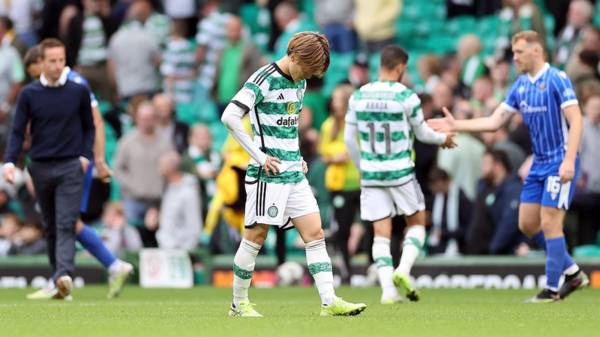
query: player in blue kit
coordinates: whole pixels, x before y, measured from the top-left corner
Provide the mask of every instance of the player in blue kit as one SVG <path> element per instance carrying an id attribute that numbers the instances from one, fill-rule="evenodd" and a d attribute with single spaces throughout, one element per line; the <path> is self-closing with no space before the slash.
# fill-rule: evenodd
<path id="1" fill-rule="evenodd" d="M 67 80 L 80 84 L 87 88 L 89 92 L 96 131 L 94 145 L 94 162 L 90 163 L 84 177 L 84 184 L 80 212 L 85 213 L 88 207 L 94 170 L 99 178 L 105 181 L 109 180 L 112 174 L 105 161 L 105 142 L 103 121 L 98 106 L 98 102 L 86 79 L 68 67 L 64 67 L 61 77 L 66 76 Z M 107 249 L 101 239 L 92 228 L 88 227 L 79 219 L 76 224 L 76 240 L 109 271 L 109 289 L 108 298 L 113 298 L 119 295 L 125 283 L 133 270 L 132 265 L 117 258 Z M 40 65 L 41 59 L 41 51 L 39 46 L 34 46 L 26 54 L 24 60 L 26 70 L 31 77 L 35 79 L 39 78 L 41 71 Z M 54 287 L 41 289 L 27 296 L 28 299 L 62 299 Z"/>
<path id="2" fill-rule="evenodd" d="M 582 116 L 572 84 L 566 74 L 545 62 L 542 38 L 535 31 L 524 31 L 513 35 L 512 46 L 515 65 L 521 74 L 510 89 L 504 102 L 488 117 L 465 120 L 455 120 L 447 109 L 444 109 L 445 118 L 428 120 L 429 125 L 437 131 L 454 132 L 463 131 L 472 132 L 494 131 L 506 124 L 515 112 L 520 112 L 527 127 L 531 138 L 533 150 L 533 163 L 522 189 L 519 213 L 519 227 L 522 232 L 536 241 L 546 252 L 546 287 L 537 295 L 527 300 L 528 303 L 546 303 L 564 299 L 574 291 L 589 285 L 589 278 L 579 268 L 568 253 L 563 231 L 563 220 L 573 198 L 575 183 L 579 169 L 578 150 L 582 135 Z M 566 276 L 563 284 L 559 289 L 559 280 L 562 273 Z"/>

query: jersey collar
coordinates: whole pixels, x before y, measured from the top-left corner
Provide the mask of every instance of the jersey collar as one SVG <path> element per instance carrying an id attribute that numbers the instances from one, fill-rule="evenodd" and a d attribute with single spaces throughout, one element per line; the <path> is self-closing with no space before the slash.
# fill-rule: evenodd
<path id="1" fill-rule="evenodd" d="M 548 63 L 546 62 L 544 65 L 534 77 L 530 77 L 532 76 L 528 73 L 527 76 L 531 83 L 535 83 L 549 68 L 550 67 Z"/>
<path id="2" fill-rule="evenodd" d="M 46 87 L 59 87 L 64 85 L 67 81 L 67 76 L 70 71 L 70 67 L 65 67 L 62 72 L 60 77 L 57 82 L 53 83 L 50 83 L 43 73 L 41 74 L 40 79 L 41 84 Z"/>
<path id="3" fill-rule="evenodd" d="M 276 62 L 273 62 L 273 64 L 276 70 L 279 74 L 287 79 L 292 82 L 294 82 L 293 78 L 289 75 L 283 72 L 279 66 L 278 66 Z"/>

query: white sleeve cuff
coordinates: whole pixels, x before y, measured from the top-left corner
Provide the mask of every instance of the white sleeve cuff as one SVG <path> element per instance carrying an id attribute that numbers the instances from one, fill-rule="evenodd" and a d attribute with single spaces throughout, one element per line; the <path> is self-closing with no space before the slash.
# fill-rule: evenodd
<path id="1" fill-rule="evenodd" d="M 501 105 L 501 107 L 509 112 L 514 113 L 518 112 L 518 109 L 516 109 L 508 104 L 504 102 L 502 102 Z"/>
<path id="2" fill-rule="evenodd" d="M 561 104 L 561 109 L 563 109 L 569 106 L 573 105 L 578 104 L 578 100 L 577 99 L 574 99 L 566 101 Z"/>

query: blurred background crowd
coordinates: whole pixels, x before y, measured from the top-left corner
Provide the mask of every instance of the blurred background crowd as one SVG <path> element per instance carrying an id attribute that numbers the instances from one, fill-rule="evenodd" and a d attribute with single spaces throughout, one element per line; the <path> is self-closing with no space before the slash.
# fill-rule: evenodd
<path id="1" fill-rule="evenodd" d="M 545 36 L 548 62 L 566 71 L 572 80 L 586 121 L 581 153 L 582 167 L 574 203 L 568 214 L 566 229 L 571 247 L 580 247 L 581 254 L 600 254 L 600 172 L 595 165 L 600 165 L 600 3 L 584 0 L 429 0 L 291 0 L 0 0 L 0 150 L 4 150 L 19 89 L 33 80 L 27 73 L 36 62 L 24 57 L 28 49 L 44 38 L 57 37 L 67 45 L 67 64 L 85 77 L 98 98 L 106 126 L 107 160 L 115 174 L 110 184 L 94 179 L 89 208 L 83 219 L 98 230 L 111 250 L 118 254 L 154 246 L 192 250 L 202 246 L 214 254 L 233 253 L 243 228 L 244 190 L 243 178 L 249 156 L 228 135 L 220 120 L 220 113 L 247 78 L 259 67 L 284 55 L 289 37 L 300 30 L 321 30 L 331 44 L 331 66 L 323 79 L 309 81 L 299 125 L 302 153 L 310 168 L 307 176 L 319 203 L 328 238 L 340 255 L 339 269 L 348 276 L 351 258 L 358 253 L 370 252 L 371 226 L 358 221 L 359 174 L 347 155 L 343 139 L 344 119 L 348 98 L 357 87 L 377 78 L 379 49 L 395 42 L 410 52 L 409 67 L 402 81 L 419 94 L 426 119 L 439 115 L 445 105 L 458 120 L 489 115 L 501 101 L 516 75 L 510 48 L 510 37 L 520 30 L 532 29 Z M 527 255 L 533 247 L 517 230 L 520 185 L 532 158 L 527 129 L 518 115 L 508 126 L 494 133 L 460 134 L 456 139 L 458 150 L 446 151 L 415 141 L 416 175 L 425 193 L 428 206 L 429 233 L 425 252 L 430 255 L 492 254 Z M 43 229 L 28 174 L 23 170 L 15 187 L 0 181 L 0 255 L 44 253 Z M 304 254 L 296 232 L 273 230 L 265 249 L 282 263 L 288 254 Z M 398 218 L 395 233 L 402 236 L 402 219 Z M 21 168 L 28 162 L 23 156 Z"/>

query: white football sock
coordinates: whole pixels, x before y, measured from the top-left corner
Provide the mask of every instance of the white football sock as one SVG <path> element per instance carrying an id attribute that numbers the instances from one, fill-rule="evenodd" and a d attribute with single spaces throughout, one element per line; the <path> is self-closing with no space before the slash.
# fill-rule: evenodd
<path id="1" fill-rule="evenodd" d="M 392 274 L 394 269 L 390 249 L 390 239 L 380 236 L 375 236 L 372 247 L 372 255 L 377 267 L 377 272 L 380 285 L 382 289 L 382 298 L 386 299 L 398 297 L 398 293 L 396 288 L 393 283 Z"/>
<path id="2" fill-rule="evenodd" d="M 305 247 L 308 270 L 313 277 L 320 296 L 322 304 L 327 305 L 331 304 L 335 296 L 333 281 L 332 267 L 330 258 L 327 253 L 325 241 L 324 239 L 308 242 Z"/>
<path id="3" fill-rule="evenodd" d="M 419 255 L 423 246 L 425 239 L 425 227 L 422 225 L 413 225 L 407 230 L 403 244 L 403 249 L 402 254 L 398 268 L 395 270 L 404 275 L 409 276 L 413 265 L 416 259 Z"/>
<path id="4" fill-rule="evenodd" d="M 256 257 L 261 247 L 257 244 L 247 240 L 243 239 L 235 255 L 233 269 L 234 273 L 233 288 L 233 302 L 236 307 L 240 301 L 248 300 L 248 289 L 250 286 L 255 265 Z"/>

